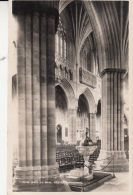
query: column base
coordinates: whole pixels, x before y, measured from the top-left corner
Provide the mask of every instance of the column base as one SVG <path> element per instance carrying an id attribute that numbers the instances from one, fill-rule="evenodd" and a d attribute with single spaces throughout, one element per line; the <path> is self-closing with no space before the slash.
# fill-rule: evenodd
<path id="1" fill-rule="evenodd" d="M 16 173 L 14 178 L 13 185 L 13 191 L 15 192 L 19 191 L 36 192 L 62 192 L 71 191 L 67 183 L 62 180 L 58 171 L 58 166 L 54 165 L 56 166 L 48 166 L 42 167 L 44 166 L 34 167 L 21 167 L 23 168 L 18 167 L 16 168 L 15 173 Z"/>
<path id="2" fill-rule="evenodd" d="M 56 180 L 55 182 L 51 182 L 39 183 L 33 183 L 21 184 L 17 185 L 19 184 L 14 184 L 13 187 L 13 192 L 69 192 L 71 191 L 69 186 L 66 182 L 65 180 L 65 183 L 62 179 L 62 181 L 58 181 Z"/>
<path id="3" fill-rule="evenodd" d="M 97 158 L 96 164 L 99 164 L 102 170 L 102 171 L 109 172 L 113 172 L 114 169 L 114 172 L 128 172 L 129 170 L 129 163 L 127 159 L 126 158 L 125 151 L 108 151 L 100 150 L 100 154 L 98 160 Z M 114 163 L 113 160 L 113 154 L 114 156 Z M 101 159 L 105 159 L 106 160 L 103 160 Z M 107 157 L 109 159 L 106 159 Z M 110 157 L 112 158 L 109 158 Z"/>

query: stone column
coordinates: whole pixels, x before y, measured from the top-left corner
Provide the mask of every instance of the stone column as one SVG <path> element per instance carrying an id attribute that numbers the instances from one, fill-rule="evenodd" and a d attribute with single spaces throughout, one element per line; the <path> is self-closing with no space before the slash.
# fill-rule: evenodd
<path id="1" fill-rule="evenodd" d="M 13 190 L 16 191 L 54 191 L 52 192 L 61 191 L 65 191 L 64 185 L 59 175 L 58 168 L 56 164 L 56 143 L 55 110 L 55 34 L 57 26 L 58 16 L 58 12 L 56 7 L 58 7 L 58 2 L 50 2 L 46 1 L 36 2 L 22 2 L 14 1 L 14 13 L 18 19 L 18 28 L 17 51 L 18 97 L 18 125 L 19 137 L 18 141 L 19 145 L 19 162 L 14 180 Z M 48 179 L 49 183 L 41 183 L 47 181 Z M 55 183 L 55 181 L 61 182 L 59 184 Z"/>
<path id="2" fill-rule="evenodd" d="M 90 122 L 89 120 L 90 128 L 90 138 L 93 140 L 91 141 L 96 141 L 96 114 L 95 113 L 91 113 L 89 114 L 90 118 Z"/>
<path id="3" fill-rule="evenodd" d="M 107 69 L 103 71 L 101 75 L 102 79 L 102 110 L 101 108 L 102 114 L 102 126 L 101 149 L 99 159 L 104 159 L 113 155 L 114 155 L 114 170 L 117 171 L 127 171 L 129 167 L 128 166 L 128 161 L 127 161 L 124 149 L 124 131 L 123 127 L 124 117 L 124 111 L 123 90 L 123 86 L 124 76 L 125 70 L 117 69 Z M 102 161 L 101 167 L 103 168 L 107 165 L 107 168 L 103 170 L 108 171 L 113 171 L 113 159 L 109 165 L 109 163 L 111 159 L 107 159 Z"/>
<path id="4" fill-rule="evenodd" d="M 41 156 L 42 174 L 42 179 L 46 180 L 47 178 L 48 173 L 47 168 L 48 170 L 47 163 L 47 64 L 46 47 L 46 15 L 44 12 L 41 17 L 41 36 L 40 40 L 41 38 L 40 46 L 41 50 L 40 63 L 40 77 L 41 95 Z"/>
<path id="5" fill-rule="evenodd" d="M 16 183 L 18 182 L 25 181 L 26 176 L 26 172 L 25 171 L 27 163 L 26 162 L 26 120 L 25 101 L 25 90 L 26 92 L 25 85 L 25 71 L 26 73 L 25 66 L 25 19 L 24 15 L 20 13 L 17 19 L 18 21 L 18 26 L 17 49 L 17 66 L 18 84 L 18 151 L 19 159 L 18 166 L 15 171 Z"/>
<path id="6" fill-rule="evenodd" d="M 120 116 L 119 120 L 121 121 L 120 125 L 119 129 L 120 127 L 119 136 L 119 140 L 120 138 L 119 142 L 120 146 L 119 144 L 120 151 L 121 149 L 123 152 L 124 148 L 124 99 L 123 93 L 124 89 L 124 73 L 122 74 L 120 74 L 119 78 L 121 82 L 120 81 L 119 87 L 120 85 L 120 92 L 119 90 L 120 94 L 120 103 L 119 107 L 120 105 L 120 109 L 119 118 Z M 122 129 L 123 131 L 121 131 Z"/>
<path id="7" fill-rule="evenodd" d="M 32 90 L 33 106 L 33 158 L 34 174 L 34 178 L 35 180 L 40 178 L 41 172 L 41 144 L 40 139 L 41 141 L 40 122 L 40 52 L 39 54 L 40 50 L 39 39 L 40 39 L 39 34 L 39 13 L 37 12 L 33 12 L 33 27 L 32 31 L 33 41 L 33 51 L 32 55 L 33 61 L 33 71 L 32 80 L 33 86 Z"/>
<path id="8" fill-rule="evenodd" d="M 32 146 L 33 148 L 32 141 L 33 143 L 32 134 L 32 99 L 32 68 L 31 63 L 32 65 L 31 58 L 32 58 L 31 53 L 31 16 L 30 14 L 26 14 L 25 21 L 25 32 L 26 36 L 25 43 L 26 44 L 25 49 L 25 54 L 26 58 L 25 62 L 26 68 L 26 75 L 25 79 L 26 85 L 26 100 L 25 104 L 26 108 L 26 144 L 27 168 L 26 179 L 33 179 L 33 172 L 32 174 L 33 166 L 33 161 Z"/>
<path id="9" fill-rule="evenodd" d="M 68 110 L 69 120 L 69 132 L 70 144 L 75 144 L 76 142 L 76 121 L 77 113 L 77 109 L 70 109 Z"/>
<path id="10" fill-rule="evenodd" d="M 48 167 L 49 165 L 48 173 L 51 178 L 58 175 L 57 174 L 56 157 L 56 136 L 55 117 L 55 17 L 52 15 L 48 15 L 47 22 L 47 149 L 48 147 L 47 154 L 48 154 L 47 157 Z"/>

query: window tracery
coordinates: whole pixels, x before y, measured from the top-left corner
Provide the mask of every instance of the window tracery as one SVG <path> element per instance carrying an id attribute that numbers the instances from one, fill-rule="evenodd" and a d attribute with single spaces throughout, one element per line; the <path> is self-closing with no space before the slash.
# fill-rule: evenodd
<path id="1" fill-rule="evenodd" d="M 65 29 L 64 29 L 62 24 L 60 19 L 59 22 L 59 23 L 57 32 L 55 38 L 55 52 L 58 57 L 59 54 L 60 57 L 66 59 L 66 33 Z"/>

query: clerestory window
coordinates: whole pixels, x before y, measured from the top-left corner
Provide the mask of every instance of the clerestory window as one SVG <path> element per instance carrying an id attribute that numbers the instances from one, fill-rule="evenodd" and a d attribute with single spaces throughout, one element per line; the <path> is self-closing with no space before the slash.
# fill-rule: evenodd
<path id="1" fill-rule="evenodd" d="M 55 37 L 55 51 L 56 55 L 57 55 L 62 58 L 66 59 L 66 32 L 62 25 L 61 21 L 59 21 L 58 29 Z"/>

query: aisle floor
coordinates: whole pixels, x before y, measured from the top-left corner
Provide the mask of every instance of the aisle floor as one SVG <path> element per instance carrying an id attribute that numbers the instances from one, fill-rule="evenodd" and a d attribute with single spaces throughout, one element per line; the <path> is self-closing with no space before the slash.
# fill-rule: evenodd
<path id="1" fill-rule="evenodd" d="M 113 192 L 111 191 L 118 192 L 128 192 L 129 190 L 129 181 L 130 177 L 129 176 L 129 172 L 118 172 L 116 173 L 115 174 L 116 178 L 114 178 L 110 180 L 109 181 L 104 183 L 102 186 L 98 187 L 95 189 L 90 192 Z M 65 173 L 66 174 L 62 173 L 61 175 L 62 179 L 64 179 L 64 175 L 67 175 L 69 172 Z"/>
<path id="2" fill-rule="evenodd" d="M 122 172 L 118 173 L 115 173 L 116 178 L 111 179 L 110 181 L 106 182 L 101 186 L 91 191 L 94 192 L 110 192 L 114 191 L 119 192 L 117 191 L 121 192 L 119 191 L 123 192 L 124 191 L 128 192 L 129 190 L 129 172 Z"/>

